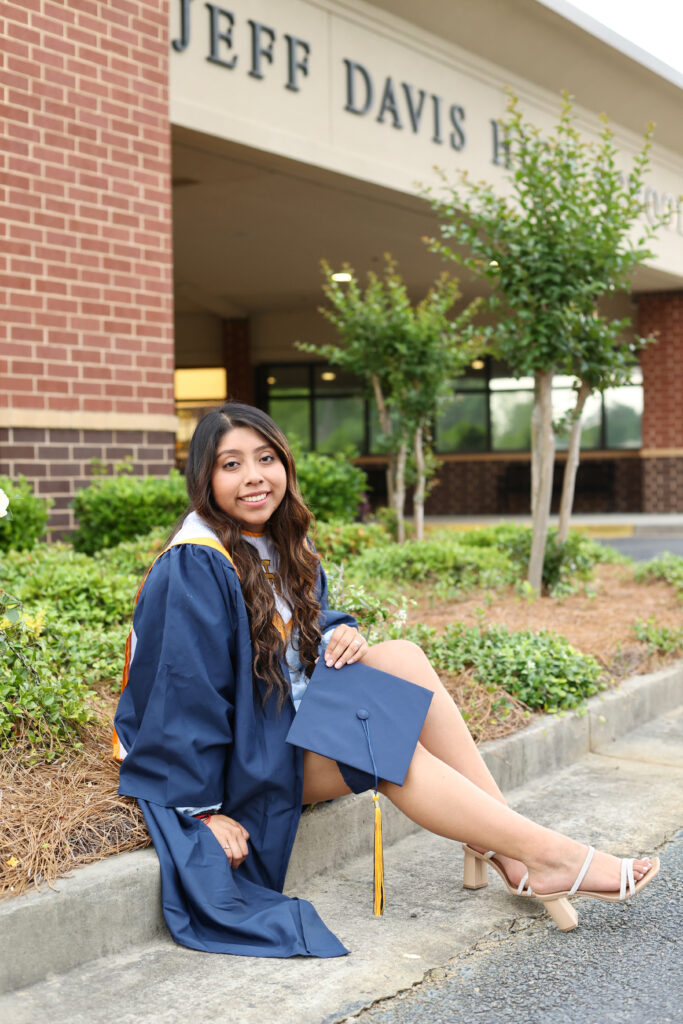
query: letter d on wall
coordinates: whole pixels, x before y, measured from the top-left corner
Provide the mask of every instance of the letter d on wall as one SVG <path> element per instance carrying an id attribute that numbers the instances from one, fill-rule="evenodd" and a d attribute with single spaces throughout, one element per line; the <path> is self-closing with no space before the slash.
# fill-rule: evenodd
<path id="1" fill-rule="evenodd" d="M 344 110 L 361 116 L 368 113 L 373 102 L 374 94 L 371 76 L 365 67 L 359 63 L 348 59 L 343 59 L 346 66 L 347 94 L 347 100 Z M 361 81 L 365 89 L 365 102 L 362 106 L 356 102 L 356 81 Z"/>

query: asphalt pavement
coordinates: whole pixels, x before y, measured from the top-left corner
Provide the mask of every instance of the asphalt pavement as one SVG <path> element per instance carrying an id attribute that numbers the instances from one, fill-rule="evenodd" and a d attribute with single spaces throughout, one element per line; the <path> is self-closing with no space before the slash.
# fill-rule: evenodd
<path id="1" fill-rule="evenodd" d="M 621 553 L 638 561 L 647 561 L 668 552 L 683 558 L 683 534 L 680 536 L 640 536 L 636 535 L 628 537 L 612 538 L 597 538 L 604 544 L 614 548 Z"/>
<path id="2" fill-rule="evenodd" d="M 356 1024 L 477 1024 L 532 1024 L 672 1024 L 683 1021 L 683 937 L 681 921 L 683 898 L 683 831 L 660 850 L 666 876 L 648 892 L 648 898 L 605 912 L 605 904 L 586 900 L 581 903 L 581 926 L 569 935 L 558 932 L 545 918 L 521 922 L 513 933 L 493 933 L 459 955 L 452 964 L 432 970 L 424 982 L 353 1017 Z"/>

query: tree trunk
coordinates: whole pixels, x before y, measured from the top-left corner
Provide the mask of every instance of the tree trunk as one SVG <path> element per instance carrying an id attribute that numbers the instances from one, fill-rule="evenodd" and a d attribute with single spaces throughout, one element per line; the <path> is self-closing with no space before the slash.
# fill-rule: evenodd
<path id="1" fill-rule="evenodd" d="M 553 370 L 535 373 L 535 402 L 538 406 L 537 415 L 538 428 L 537 479 L 537 486 L 532 519 L 532 541 L 528 572 L 528 581 L 533 589 L 540 593 L 542 582 L 542 576 L 551 500 L 554 464 L 554 434 L 552 420 L 552 392 Z"/>
<path id="2" fill-rule="evenodd" d="M 563 483 L 559 517 L 558 536 L 558 542 L 563 543 L 567 541 L 571 513 L 573 506 L 576 478 L 580 457 L 580 445 L 582 417 L 586 401 L 591 392 L 591 388 L 585 381 L 581 381 L 580 388 L 577 395 L 569 441 L 567 456 L 563 477 Z"/>
<path id="3" fill-rule="evenodd" d="M 416 481 L 413 494 L 415 537 L 420 541 L 424 539 L 424 504 L 426 487 L 425 464 L 423 445 L 423 429 L 421 425 L 416 428 L 414 439 L 414 447 L 416 471 Z"/>
<path id="4" fill-rule="evenodd" d="M 373 373 L 371 378 L 382 432 L 389 438 L 393 435 L 391 421 L 387 409 L 378 375 Z M 397 457 L 395 453 L 390 451 L 388 455 L 388 462 L 386 472 L 387 494 L 387 503 L 389 507 L 395 507 L 395 493 L 397 473 Z"/>
<path id="5" fill-rule="evenodd" d="M 537 376 L 534 382 L 534 400 L 531 421 L 531 483 L 530 506 L 532 521 L 537 507 L 540 476 L 539 462 L 541 447 L 541 434 L 539 386 Z"/>
<path id="6" fill-rule="evenodd" d="M 401 545 L 405 540 L 405 532 L 404 511 L 406 492 L 405 475 L 407 455 L 407 443 L 402 440 L 396 459 L 396 472 L 394 498 L 394 506 L 397 516 L 397 540 Z"/>

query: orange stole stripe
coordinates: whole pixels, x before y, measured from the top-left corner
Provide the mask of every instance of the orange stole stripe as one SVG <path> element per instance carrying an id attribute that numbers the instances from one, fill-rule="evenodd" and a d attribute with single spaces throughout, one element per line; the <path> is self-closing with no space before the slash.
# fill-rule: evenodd
<path id="1" fill-rule="evenodd" d="M 171 547 L 186 544 L 194 544 L 209 547 L 223 554 L 234 567 L 234 562 L 226 549 L 217 539 L 201 537 L 184 540 L 174 541 L 158 554 L 149 567 L 138 589 L 134 604 L 135 609 L 143 588 L 152 569 L 156 563 Z M 121 694 L 128 683 L 131 655 L 132 633 L 132 626 L 126 641 L 125 652 L 125 658 L 122 679 Z M 113 758 L 121 763 L 125 756 L 122 746 L 114 727 L 112 733 Z"/>

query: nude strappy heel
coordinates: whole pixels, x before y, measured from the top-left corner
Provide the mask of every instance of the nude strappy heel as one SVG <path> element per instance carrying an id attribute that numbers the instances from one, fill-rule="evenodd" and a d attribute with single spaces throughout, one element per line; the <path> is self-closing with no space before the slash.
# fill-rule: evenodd
<path id="1" fill-rule="evenodd" d="M 484 887 L 488 884 L 487 865 L 489 865 L 498 873 L 511 895 L 524 896 L 534 896 L 531 888 L 527 885 L 529 875 L 527 871 L 517 887 L 513 886 L 502 865 L 496 859 L 495 851 L 490 851 L 482 853 L 463 843 L 464 856 L 464 871 L 463 886 L 468 889 L 476 889 Z"/>
<path id="2" fill-rule="evenodd" d="M 480 852 L 475 850 L 467 844 L 463 844 L 464 856 L 464 865 L 463 886 L 468 889 L 476 889 L 484 887 L 488 884 L 487 866 L 491 866 L 499 875 L 512 896 L 532 897 L 536 895 L 528 884 L 529 872 L 525 873 L 518 886 L 513 886 L 501 863 L 495 859 L 495 851 Z M 547 908 L 560 931 L 570 931 L 578 926 L 578 915 L 567 899 L 558 894 L 553 905 Z"/>
<path id="3" fill-rule="evenodd" d="M 595 852 L 594 847 L 589 847 L 584 863 L 573 885 L 570 890 L 547 894 L 534 894 L 545 906 L 560 930 L 568 930 L 576 925 L 567 926 L 568 918 L 566 912 L 567 906 L 575 918 L 577 913 L 569 905 L 569 899 L 574 896 L 592 898 L 610 902 L 621 902 L 637 894 L 657 876 L 660 866 L 659 857 L 651 858 L 651 867 L 636 884 L 633 869 L 633 859 L 621 859 L 620 891 L 603 891 L 581 890 L 580 885 L 587 872 Z"/>
<path id="4" fill-rule="evenodd" d="M 541 901 L 560 931 L 570 931 L 578 926 L 578 914 L 569 901 L 574 896 L 599 899 L 610 902 L 621 902 L 640 892 L 659 873 L 660 863 L 657 857 L 651 859 L 651 867 L 639 882 L 635 882 L 632 859 L 622 858 L 621 865 L 620 890 L 605 892 L 579 889 L 596 851 L 590 846 L 583 865 L 570 890 L 547 894 L 535 894 L 528 884 L 528 872 L 523 878 L 517 888 L 512 885 L 502 865 L 496 860 L 494 850 L 483 854 L 464 844 L 463 848 L 465 855 L 463 886 L 469 889 L 477 889 L 488 885 L 487 868 L 489 864 L 498 873 L 511 894 L 526 897 L 532 896 Z"/>

